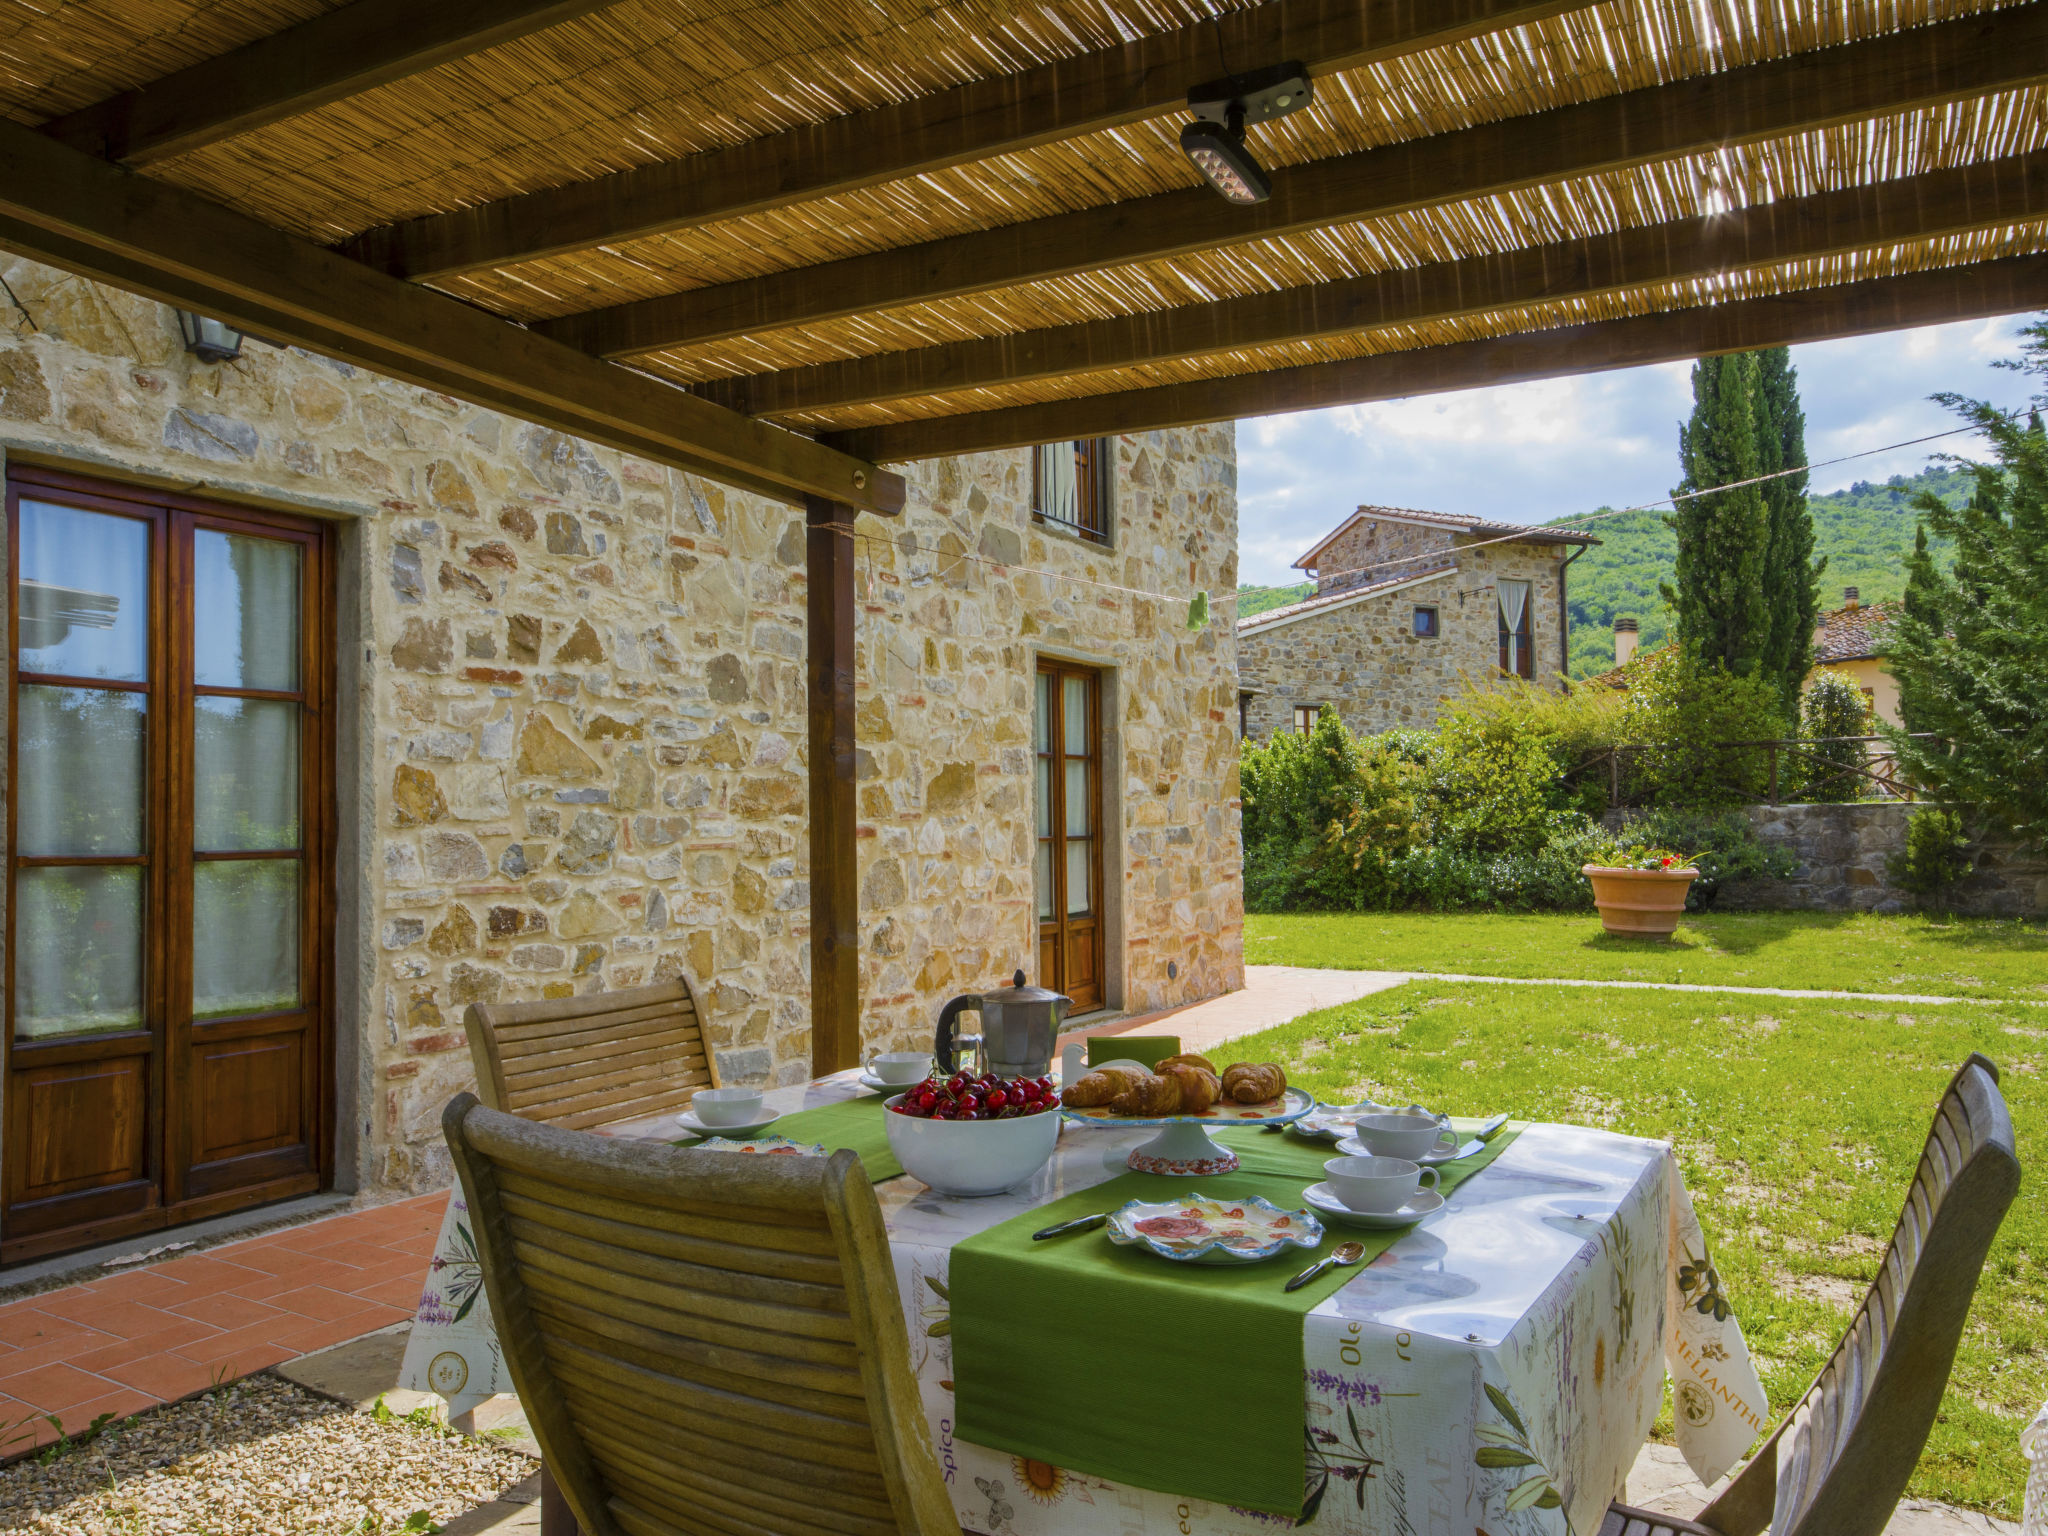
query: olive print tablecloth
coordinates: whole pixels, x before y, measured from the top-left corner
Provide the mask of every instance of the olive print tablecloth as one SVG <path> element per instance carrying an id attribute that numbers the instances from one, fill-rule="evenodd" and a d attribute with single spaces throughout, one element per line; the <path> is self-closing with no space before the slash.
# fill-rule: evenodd
<path id="1" fill-rule="evenodd" d="M 1303 1460 L 1311 1511 L 1303 1526 L 1333 1536 L 1564 1536 L 1596 1530 L 1655 1420 L 1670 1371 L 1680 1450 L 1707 1482 L 1733 1465 L 1765 1426 L 1765 1402 L 1737 1322 L 1725 1308 L 1677 1164 L 1664 1144 L 1584 1128 L 1536 1124 L 1428 1219 L 1306 1316 Z M 982 1200 L 943 1198 L 909 1177 L 878 1186 L 934 1445 L 964 1528 L 993 1536 L 1228 1536 L 1286 1526 L 1286 1519 L 1134 1487 L 968 1443 L 954 1434 L 948 1265 L 951 1248 L 970 1234 L 1123 1172 L 1123 1155 L 1149 1132 L 1066 1130 L 1053 1162 L 1024 1190 Z M 459 1194 L 452 1198 L 407 1350 L 402 1387 L 440 1392 L 457 1414 L 512 1386 L 497 1347 Z M 859 1091 L 847 1075 L 770 1096 L 784 1111 L 841 1100 Z M 1146 1352 L 1186 1344 L 1137 1336 L 1112 1369 L 1142 1370 Z M 614 1126 L 613 1133 L 676 1137 L 668 1123 Z M 1230 1434 L 1230 1399 L 1218 1392 L 1215 1433 Z M 1276 1285 L 1292 1270 L 1273 1260 Z M 1227 1360 L 1227 1339 L 1206 1343 Z"/>

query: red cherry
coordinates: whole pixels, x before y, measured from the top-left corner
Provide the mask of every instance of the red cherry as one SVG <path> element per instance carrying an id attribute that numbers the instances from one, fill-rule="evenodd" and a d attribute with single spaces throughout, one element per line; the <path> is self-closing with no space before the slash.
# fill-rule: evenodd
<path id="1" fill-rule="evenodd" d="M 1026 1104 L 1021 1111 L 1025 1115 L 1035 1115 L 1047 1112 L 1052 1106 L 1046 1101 L 1041 1099 Z"/>
<path id="2" fill-rule="evenodd" d="M 1002 1087 L 996 1087 L 989 1090 L 985 1097 L 984 1102 L 989 1108 L 1000 1109 L 1010 1102 L 1009 1094 Z"/>
<path id="3" fill-rule="evenodd" d="M 957 1102 L 957 1108 L 962 1111 L 971 1112 L 977 1110 L 981 1105 L 982 1101 L 979 1095 L 970 1092 L 961 1095 Z"/>

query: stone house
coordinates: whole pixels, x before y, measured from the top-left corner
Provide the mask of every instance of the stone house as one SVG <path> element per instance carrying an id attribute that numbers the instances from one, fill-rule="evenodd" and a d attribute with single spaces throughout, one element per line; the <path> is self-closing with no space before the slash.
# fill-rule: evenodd
<path id="1" fill-rule="evenodd" d="M 1843 607 L 1823 613 L 1816 624 L 1812 673 L 1828 669 L 1848 674 L 1862 692 L 1875 718 L 1895 726 L 1900 723 L 1897 682 L 1883 666 L 1884 629 L 1900 606 L 1895 602 L 1861 603 L 1858 587 L 1845 587 Z"/>
<path id="2" fill-rule="evenodd" d="M 704 999 L 708 1039 L 728 1083 L 790 1083 L 810 1072 L 804 517 L 787 506 L 295 349 L 245 343 L 238 357 L 208 362 L 189 349 L 174 310 L 0 252 L 12 310 L 0 338 L 0 433 L 16 562 L 4 587 L 20 621 L 8 748 L 10 1005 L 0 1262 L 321 1189 L 417 1192 L 447 1179 L 437 1115 L 473 1079 L 461 1023 L 467 1003 L 587 993 L 686 974 Z M 1229 424 L 1100 440 L 1109 528 L 1090 538 L 1034 514 L 1031 449 L 916 464 L 904 515 L 857 524 L 859 861 L 862 1033 L 869 1050 L 927 1043 L 940 1005 L 1024 968 L 1100 1007 L 1150 1011 L 1242 986 L 1234 632 L 1187 629 L 1188 589 L 1235 587 L 1235 446 Z M 1033 803 L 1047 779 L 1075 785 L 1058 844 Z"/>
<path id="3" fill-rule="evenodd" d="M 1432 727 L 1443 704 L 1470 682 L 1508 676 L 1555 688 L 1567 664 L 1566 570 L 1595 538 L 1569 529 L 1529 527 L 1406 509 L 1362 506 L 1293 563 L 1316 579 L 1315 593 L 1303 601 L 1240 619 L 1237 628 L 1240 730 L 1248 740 L 1311 727 L 1323 709 L 1335 710 L 1354 732 Z"/>

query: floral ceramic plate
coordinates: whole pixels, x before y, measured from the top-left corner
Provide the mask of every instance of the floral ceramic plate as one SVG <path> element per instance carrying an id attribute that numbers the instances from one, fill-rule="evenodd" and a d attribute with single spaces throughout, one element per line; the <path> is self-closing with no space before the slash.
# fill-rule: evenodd
<path id="1" fill-rule="evenodd" d="M 807 1155 L 824 1156 L 826 1149 L 822 1144 L 800 1142 L 782 1136 L 769 1136 L 750 1139 L 721 1138 L 705 1140 L 685 1145 L 716 1150 L 769 1155 Z"/>
<path id="2" fill-rule="evenodd" d="M 1354 1104 L 1338 1105 L 1317 1102 L 1308 1113 L 1292 1123 L 1290 1129 L 1305 1137 L 1333 1142 L 1352 1134 L 1357 1119 L 1366 1115 L 1386 1112 L 1387 1107 L 1370 1101 L 1362 1101 Z"/>
<path id="3" fill-rule="evenodd" d="M 1144 1246 L 1167 1260 L 1210 1264 L 1238 1264 L 1264 1261 L 1291 1247 L 1314 1249 L 1323 1239 L 1323 1225 L 1308 1211 L 1287 1211 L 1257 1196 L 1225 1202 L 1195 1194 L 1184 1200 L 1160 1202 L 1132 1202 L 1109 1215 L 1107 1230 L 1110 1241 L 1123 1246 Z"/>
<path id="4" fill-rule="evenodd" d="M 1315 1100 L 1301 1088 L 1288 1087 L 1280 1099 L 1258 1104 L 1244 1104 L 1222 1099 L 1199 1114 L 1180 1114 L 1158 1117 L 1116 1115 L 1107 1105 L 1087 1108 L 1062 1107 L 1061 1114 L 1071 1121 L 1122 1129 L 1190 1124 L 1213 1128 L 1236 1125 L 1284 1124 L 1295 1120 L 1313 1110 Z"/>

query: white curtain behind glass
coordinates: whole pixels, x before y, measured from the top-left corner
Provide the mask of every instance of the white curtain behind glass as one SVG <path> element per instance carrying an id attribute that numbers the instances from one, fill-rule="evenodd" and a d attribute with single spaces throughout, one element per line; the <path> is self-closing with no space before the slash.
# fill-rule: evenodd
<path id="1" fill-rule="evenodd" d="M 1497 583 L 1501 620 L 1507 635 L 1507 653 L 1506 670 L 1511 674 L 1519 675 L 1521 670 L 1520 631 L 1529 593 L 1529 582 L 1501 580 Z"/>
<path id="2" fill-rule="evenodd" d="M 1071 524 L 1079 522 L 1078 488 L 1075 443 L 1067 441 L 1039 446 L 1036 450 L 1038 459 L 1039 513 L 1050 519 Z"/>

